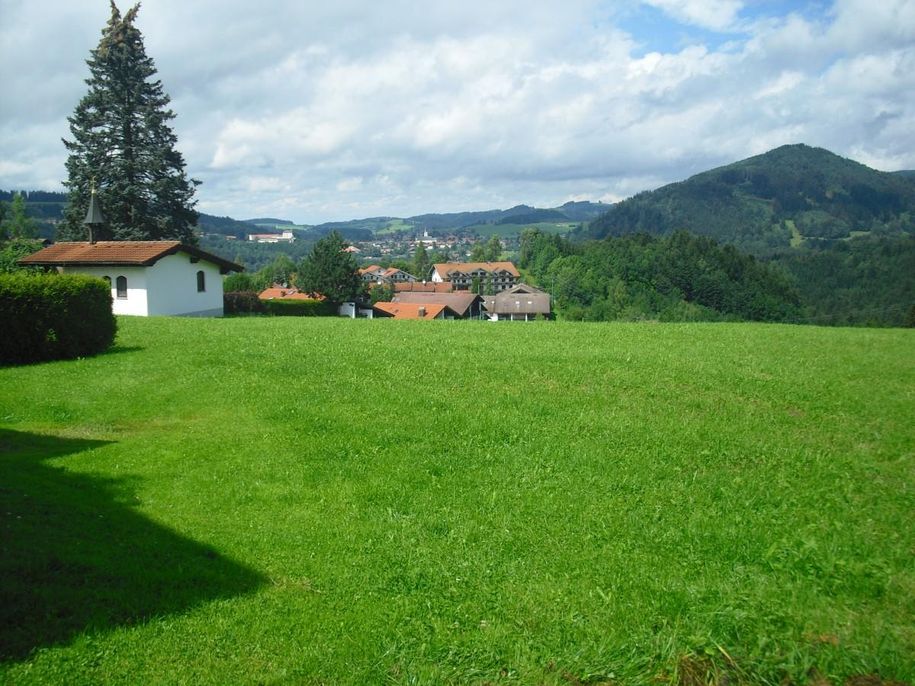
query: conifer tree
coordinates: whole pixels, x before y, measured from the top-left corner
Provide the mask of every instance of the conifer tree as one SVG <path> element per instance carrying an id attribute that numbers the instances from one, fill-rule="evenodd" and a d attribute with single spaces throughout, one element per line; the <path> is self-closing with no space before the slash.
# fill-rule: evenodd
<path id="1" fill-rule="evenodd" d="M 86 240 L 88 231 L 83 224 L 93 183 L 98 191 L 98 198 L 107 223 L 95 231 L 95 238 L 113 240 L 180 240 L 187 243 L 196 243 L 192 228 L 198 219 L 193 197 L 198 181 L 187 178 L 183 156 L 174 148 L 178 139 L 168 123 L 176 116 L 168 107 L 170 100 L 156 74 L 153 60 L 146 54 L 141 33 L 134 24 L 139 8 L 139 3 L 122 16 L 112 0 L 111 15 L 97 48 L 91 51 L 89 60 L 88 93 L 81 99 L 69 121 L 72 140 L 63 140 L 70 156 L 67 161 L 69 203 L 58 237 L 67 240 Z"/>
<path id="2" fill-rule="evenodd" d="M 363 292 L 363 286 L 354 257 L 345 251 L 346 245 L 339 233 L 334 231 L 318 241 L 301 263 L 297 277 L 297 284 L 300 290 L 321 294 L 331 303 L 340 303 L 356 299 Z"/>
<path id="3" fill-rule="evenodd" d="M 421 242 L 417 242 L 413 258 L 412 264 L 410 268 L 413 275 L 422 280 L 427 279 L 432 268 L 432 263 L 429 258 L 424 244 Z"/>

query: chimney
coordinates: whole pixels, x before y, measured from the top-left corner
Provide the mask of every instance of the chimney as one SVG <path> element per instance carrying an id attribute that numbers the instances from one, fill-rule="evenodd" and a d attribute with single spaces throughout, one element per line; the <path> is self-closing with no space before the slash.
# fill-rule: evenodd
<path id="1" fill-rule="evenodd" d="M 426 309 L 423 305 L 418 308 L 418 316 L 423 319 L 426 315 Z"/>

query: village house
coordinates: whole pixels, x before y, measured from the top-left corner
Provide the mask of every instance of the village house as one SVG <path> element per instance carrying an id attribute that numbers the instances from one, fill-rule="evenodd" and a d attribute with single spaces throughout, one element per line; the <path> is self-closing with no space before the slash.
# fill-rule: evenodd
<path id="1" fill-rule="evenodd" d="M 231 271 L 244 271 L 241 266 L 192 246 L 175 241 L 100 241 L 96 242 L 59 242 L 19 260 L 20 265 L 53 267 L 62 273 L 77 273 L 101 278 L 110 283 L 114 315 L 145 315 L 223 316 L 223 276 Z"/>
<path id="2" fill-rule="evenodd" d="M 396 319 L 453 319 L 458 316 L 449 306 L 439 303 L 424 304 L 420 303 L 390 302 L 383 301 L 375 303 L 373 307 L 375 317 L 392 317 Z"/>
<path id="3" fill-rule="evenodd" d="M 434 282 L 450 282 L 456 291 L 471 289 L 476 282 L 482 288 L 490 288 L 496 293 L 510 288 L 515 285 L 520 277 L 518 270 L 512 262 L 503 261 L 497 262 L 434 263 L 431 279 Z"/>
<path id="4" fill-rule="evenodd" d="M 381 267 L 377 265 L 372 265 L 358 270 L 363 282 L 370 284 L 390 284 L 409 283 L 417 281 L 416 277 L 400 269 L 392 267 L 388 268 Z"/>
<path id="5" fill-rule="evenodd" d="M 483 296 L 484 314 L 492 321 L 520 320 L 525 321 L 533 320 L 538 317 L 545 318 L 551 317 L 551 300 L 549 294 L 541 290 L 525 284 L 520 284 L 492 296 Z"/>
<path id="6" fill-rule="evenodd" d="M 428 306 L 435 305 L 445 305 L 453 311 L 456 318 L 469 319 L 481 318 L 483 298 L 477 294 L 466 292 L 441 293 L 429 292 L 402 291 L 395 294 L 393 302 L 398 304 L 409 303 Z"/>
<path id="7" fill-rule="evenodd" d="M 273 233 L 257 233 L 248 235 L 248 240 L 260 243 L 270 243 L 274 244 L 279 243 L 293 243 L 295 240 L 295 236 L 291 230 L 284 230 L 281 234 Z"/>

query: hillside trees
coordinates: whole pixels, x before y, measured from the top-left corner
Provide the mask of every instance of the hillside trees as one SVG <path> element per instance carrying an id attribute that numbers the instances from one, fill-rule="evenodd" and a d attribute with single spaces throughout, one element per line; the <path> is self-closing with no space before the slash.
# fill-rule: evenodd
<path id="1" fill-rule="evenodd" d="M 554 295 L 558 309 L 565 318 L 599 320 L 652 318 L 671 321 L 733 319 L 772 321 L 790 320 L 800 315 L 799 296 L 791 280 L 780 269 L 762 263 L 730 246 L 721 246 L 714 240 L 680 231 L 662 239 L 642 234 L 572 245 L 558 237 L 533 231 L 523 234 L 520 265 Z"/>
<path id="2" fill-rule="evenodd" d="M 788 145 L 730 165 L 700 173 L 684 181 L 639 194 L 612 206 L 582 233 L 593 239 L 639 233 L 667 235 L 681 229 L 711 237 L 722 243 L 729 243 L 758 257 L 769 256 L 792 247 L 792 234 L 789 223 L 806 239 L 847 239 L 855 232 L 871 232 L 876 235 L 911 231 L 911 217 L 915 215 L 915 184 L 908 176 L 877 171 L 824 150 L 801 145 Z"/>
<path id="3" fill-rule="evenodd" d="M 356 299 L 362 292 L 363 286 L 354 257 L 350 253 L 345 252 L 346 244 L 340 234 L 334 231 L 318 241 L 300 265 L 297 277 L 297 283 L 300 290 L 321 294 L 331 302 L 338 303 Z"/>
<path id="4" fill-rule="evenodd" d="M 484 243 L 479 241 L 474 244 L 471 250 L 470 261 L 475 262 L 491 262 L 500 260 L 502 252 L 502 244 L 500 238 L 494 234 Z"/>
<path id="5" fill-rule="evenodd" d="M 168 107 L 170 100 L 156 74 L 153 60 L 146 54 L 141 33 L 135 25 L 139 4 L 122 15 L 112 1 L 110 21 L 103 30 L 100 42 L 87 61 L 89 67 L 88 92 L 80 101 L 69 121 L 72 138 L 63 142 L 69 154 L 66 165 L 68 177 L 64 184 L 69 190 L 69 204 L 58 237 L 71 240 L 86 239 L 87 233 L 83 224 L 93 183 L 98 189 L 98 196 L 107 223 L 96 232 L 96 238 L 120 240 L 147 240 L 174 239 L 195 244 L 192 228 L 197 220 L 194 196 L 197 181 L 187 178 L 183 156 L 176 149 L 177 137 L 168 123 L 176 116 Z"/>
<path id="6" fill-rule="evenodd" d="M 0 241 L 8 238 L 17 239 L 27 239 L 34 238 L 37 234 L 36 222 L 31 217 L 27 216 L 25 199 L 22 193 L 16 193 L 13 197 L 8 210 L 0 220 Z"/>

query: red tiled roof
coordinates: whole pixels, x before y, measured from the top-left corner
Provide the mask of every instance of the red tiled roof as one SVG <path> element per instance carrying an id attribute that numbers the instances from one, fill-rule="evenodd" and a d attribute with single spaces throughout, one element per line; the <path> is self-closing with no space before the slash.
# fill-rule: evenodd
<path id="1" fill-rule="evenodd" d="M 221 271 L 243 271 L 243 267 L 215 255 L 177 241 L 100 241 L 95 243 L 83 242 L 62 242 L 53 244 L 31 255 L 19 260 L 19 264 L 28 265 L 59 266 L 101 265 L 134 266 L 151 266 L 164 257 L 181 252 L 212 263 L 220 267 Z"/>
<path id="2" fill-rule="evenodd" d="M 415 303 L 406 303 L 382 301 L 375 303 L 374 308 L 391 315 L 396 319 L 435 319 L 442 311 L 446 309 L 446 305 L 434 303 L 427 304 Z M 420 317 L 420 309 L 424 309 L 424 314 Z"/>
<path id="3" fill-rule="evenodd" d="M 452 293 L 453 287 L 450 282 L 433 282 L 429 281 L 424 283 L 420 282 L 402 282 L 394 284 L 395 292 L 422 292 L 445 293 Z"/>
<path id="4" fill-rule="evenodd" d="M 435 304 L 442 304 L 447 306 L 461 317 L 467 316 L 475 302 L 483 300 L 479 295 L 465 291 L 446 293 L 414 292 L 406 291 L 395 294 L 395 300 L 398 304 L 409 303 L 426 305 Z"/>
<path id="5" fill-rule="evenodd" d="M 299 292 L 296 288 L 292 287 L 286 288 L 275 287 L 268 288 L 258 294 L 258 298 L 262 300 L 282 299 L 289 300 L 324 300 L 324 296 L 316 293 L 307 293 Z"/>

